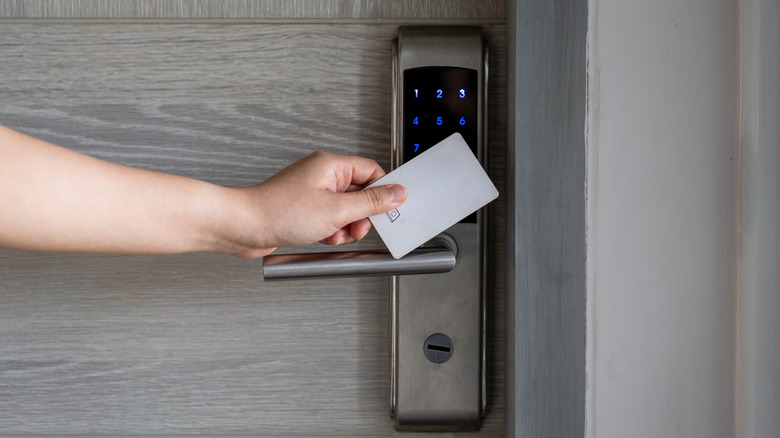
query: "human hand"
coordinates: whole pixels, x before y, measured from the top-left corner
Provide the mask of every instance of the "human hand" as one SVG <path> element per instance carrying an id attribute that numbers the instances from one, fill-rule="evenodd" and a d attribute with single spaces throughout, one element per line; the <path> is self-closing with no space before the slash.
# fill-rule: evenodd
<path id="1" fill-rule="evenodd" d="M 391 185 L 362 189 L 386 174 L 374 160 L 359 157 L 334 155 L 324 152 L 316 152 L 292 164 L 261 184 L 236 190 L 242 200 L 241 220 L 228 239 L 234 245 L 226 251 L 243 258 L 262 257 L 280 246 L 299 246 L 319 241 L 333 245 L 352 243 L 364 237 L 372 227 L 367 217 L 389 211 L 399 206 L 406 200 L 407 192 L 401 185 Z"/>

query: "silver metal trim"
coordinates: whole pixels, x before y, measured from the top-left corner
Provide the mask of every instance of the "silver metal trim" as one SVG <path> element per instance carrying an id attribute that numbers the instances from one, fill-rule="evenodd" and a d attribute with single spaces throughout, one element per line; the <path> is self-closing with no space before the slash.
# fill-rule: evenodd
<path id="1" fill-rule="evenodd" d="M 391 127 L 391 171 L 400 166 L 400 130 L 399 123 L 400 99 L 398 91 L 399 64 L 398 55 L 398 39 L 394 39 L 392 46 L 392 98 Z M 397 383 L 396 379 L 397 365 L 397 339 L 398 335 L 397 318 L 397 290 L 398 276 L 392 276 L 391 307 L 391 341 L 390 382 L 390 414 L 391 418 L 395 418 L 396 414 L 396 387 Z"/>
<path id="2" fill-rule="evenodd" d="M 482 340 L 482 347 L 481 370 L 482 376 L 481 409 L 480 417 L 483 419 L 487 416 L 487 361 L 486 356 L 487 334 L 487 268 L 488 208 L 482 208 L 478 213 L 478 220 L 481 224 L 481 230 L 482 240 L 480 249 L 482 264 L 481 268 L 482 276 L 482 332 L 481 336 Z M 487 40 L 483 38 L 483 93 L 482 100 L 484 104 L 484 110 L 482 114 L 483 122 L 483 132 L 482 144 L 479 150 L 483 156 L 481 160 L 484 169 L 488 172 L 489 166 L 489 131 L 488 127 L 489 117 L 489 90 L 488 86 L 489 70 L 489 44 Z"/>

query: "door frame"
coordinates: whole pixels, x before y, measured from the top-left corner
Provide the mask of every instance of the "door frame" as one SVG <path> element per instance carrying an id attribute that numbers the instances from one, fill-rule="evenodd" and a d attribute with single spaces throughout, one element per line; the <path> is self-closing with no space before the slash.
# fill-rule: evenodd
<path id="1" fill-rule="evenodd" d="M 505 10 L 507 23 L 507 178 L 507 327 L 506 436 L 583 436 L 585 428 L 585 308 L 586 284 L 585 245 L 585 145 L 587 0 L 546 1 L 542 0 L 507 1 Z"/>

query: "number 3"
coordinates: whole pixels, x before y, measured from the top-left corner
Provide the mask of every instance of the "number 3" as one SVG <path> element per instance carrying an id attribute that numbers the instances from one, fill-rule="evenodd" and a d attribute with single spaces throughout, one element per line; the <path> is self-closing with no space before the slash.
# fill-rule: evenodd
<path id="1" fill-rule="evenodd" d="M 461 98 L 465 98 L 466 92 L 466 90 L 464 89 L 460 89 L 459 92 L 459 97 Z"/>

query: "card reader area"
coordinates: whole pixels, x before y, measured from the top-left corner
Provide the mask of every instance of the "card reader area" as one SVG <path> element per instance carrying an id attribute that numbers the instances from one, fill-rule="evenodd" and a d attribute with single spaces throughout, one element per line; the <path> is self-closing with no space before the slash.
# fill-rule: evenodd
<path id="1" fill-rule="evenodd" d="M 477 157 L 478 135 L 478 71 L 471 69 L 456 67 L 421 67 L 408 69 L 403 71 L 404 88 L 403 93 L 403 150 L 401 161 L 405 163 L 446 138 L 455 132 L 459 132 Z M 476 213 L 460 221 L 467 223 L 476 223 Z"/>

